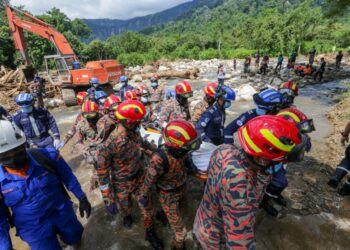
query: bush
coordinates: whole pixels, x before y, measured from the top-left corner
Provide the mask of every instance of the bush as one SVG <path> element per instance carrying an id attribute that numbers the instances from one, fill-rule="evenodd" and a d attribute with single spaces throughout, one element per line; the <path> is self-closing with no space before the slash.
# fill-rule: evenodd
<path id="1" fill-rule="evenodd" d="M 212 59 L 217 58 L 221 57 L 220 56 L 219 52 L 215 49 L 211 48 L 200 52 L 199 55 L 199 59 L 204 60 Z"/>
<path id="2" fill-rule="evenodd" d="M 224 59 L 231 59 L 236 58 L 241 59 L 255 54 L 255 50 L 251 50 L 243 48 L 240 48 L 236 49 L 232 49 L 223 51 L 222 55 Z"/>

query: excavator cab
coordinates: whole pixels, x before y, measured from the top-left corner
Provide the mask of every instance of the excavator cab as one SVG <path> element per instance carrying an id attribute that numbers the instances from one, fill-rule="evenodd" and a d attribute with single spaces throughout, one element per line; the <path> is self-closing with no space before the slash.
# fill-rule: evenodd
<path id="1" fill-rule="evenodd" d="M 44 57 L 46 70 L 47 72 L 50 83 L 54 85 L 69 84 L 71 84 L 72 80 L 71 79 L 71 71 L 73 68 L 73 63 L 76 61 L 74 56 L 49 55 L 51 56 L 46 56 Z"/>

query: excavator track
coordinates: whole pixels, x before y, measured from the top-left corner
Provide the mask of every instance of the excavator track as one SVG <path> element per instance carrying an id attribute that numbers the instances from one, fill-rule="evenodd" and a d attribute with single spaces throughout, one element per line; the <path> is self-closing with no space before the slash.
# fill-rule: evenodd
<path id="1" fill-rule="evenodd" d="M 72 106 L 77 105 L 76 95 L 74 89 L 67 88 L 63 88 L 61 91 L 62 93 L 62 97 L 66 106 Z"/>

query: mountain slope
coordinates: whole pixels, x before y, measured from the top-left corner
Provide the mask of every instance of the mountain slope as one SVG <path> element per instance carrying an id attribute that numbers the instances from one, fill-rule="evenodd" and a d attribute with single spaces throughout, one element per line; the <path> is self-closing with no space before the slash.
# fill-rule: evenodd
<path id="1" fill-rule="evenodd" d="M 134 31 L 140 31 L 152 26 L 163 24 L 179 17 L 189 11 L 205 6 L 211 8 L 215 6 L 223 0 L 193 0 L 155 14 L 148 15 L 143 17 L 138 17 L 127 20 L 109 19 L 82 19 L 89 27 L 92 31 L 93 35 L 93 38 L 98 38 L 103 40 L 107 39 L 110 35 L 118 35 L 123 33 L 129 30 Z"/>

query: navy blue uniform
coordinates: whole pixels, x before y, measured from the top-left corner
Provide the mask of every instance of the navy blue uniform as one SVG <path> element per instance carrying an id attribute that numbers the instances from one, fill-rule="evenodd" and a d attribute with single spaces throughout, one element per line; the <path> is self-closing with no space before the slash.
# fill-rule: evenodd
<path id="1" fill-rule="evenodd" d="M 230 124 L 225 127 L 224 132 L 224 143 L 227 144 L 233 144 L 234 142 L 234 133 L 236 133 L 240 127 L 247 123 L 249 121 L 258 116 L 257 112 L 256 114 L 256 109 L 252 109 L 242 114 L 237 118 L 230 123 Z"/>
<path id="2" fill-rule="evenodd" d="M 129 90 L 134 90 L 134 89 L 130 84 L 129 86 L 128 84 L 120 88 L 120 93 L 119 91 L 120 97 L 122 100 L 123 101 L 125 100 L 124 97 L 125 92 Z"/>
<path id="3" fill-rule="evenodd" d="M 3 116 L 4 117 L 8 117 L 8 113 L 6 109 L 1 106 L 0 107 L 0 117 Z"/>
<path id="4" fill-rule="evenodd" d="M 53 148 L 53 139 L 49 133 L 50 129 L 55 139 L 60 139 L 60 134 L 55 120 L 51 113 L 46 109 L 37 108 L 33 107 L 33 111 L 30 113 L 26 113 L 22 111 L 18 111 L 11 119 L 24 133 L 26 137 L 27 141 L 31 146 L 35 146 L 41 148 Z"/>
<path id="5" fill-rule="evenodd" d="M 225 110 L 222 108 L 217 104 L 215 104 L 215 105 L 211 107 L 204 112 L 199 120 L 196 125 L 196 130 L 199 135 L 201 135 L 203 141 L 210 142 L 216 145 L 218 145 L 222 144 L 224 140 L 223 141 L 225 118 Z"/>
<path id="6" fill-rule="evenodd" d="M 7 172 L 0 164 L 0 189 L 3 199 L 0 199 L 0 250 L 8 250 L 11 245 L 9 234 L 9 228 L 4 211 L 6 206 L 12 209 L 13 217 L 13 221 L 16 228 L 17 235 L 23 240 L 28 243 L 32 250 L 45 250 L 43 249 L 57 250 L 61 249 L 56 234 L 66 243 L 71 245 L 79 243 L 81 239 L 83 231 L 83 227 L 77 219 L 71 202 L 64 192 L 61 183 L 62 181 L 65 187 L 74 194 L 77 199 L 81 200 L 85 195 L 78 181 L 65 161 L 55 149 L 39 149 L 44 155 L 56 163 L 57 175 L 50 172 L 40 165 L 28 153 L 30 160 L 26 178 Z"/>
<path id="7" fill-rule="evenodd" d="M 95 91 L 103 91 L 103 88 L 99 86 L 100 87 L 94 88 L 95 87 L 90 87 L 87 91 L 90 96 L 94 96 Z"/>

